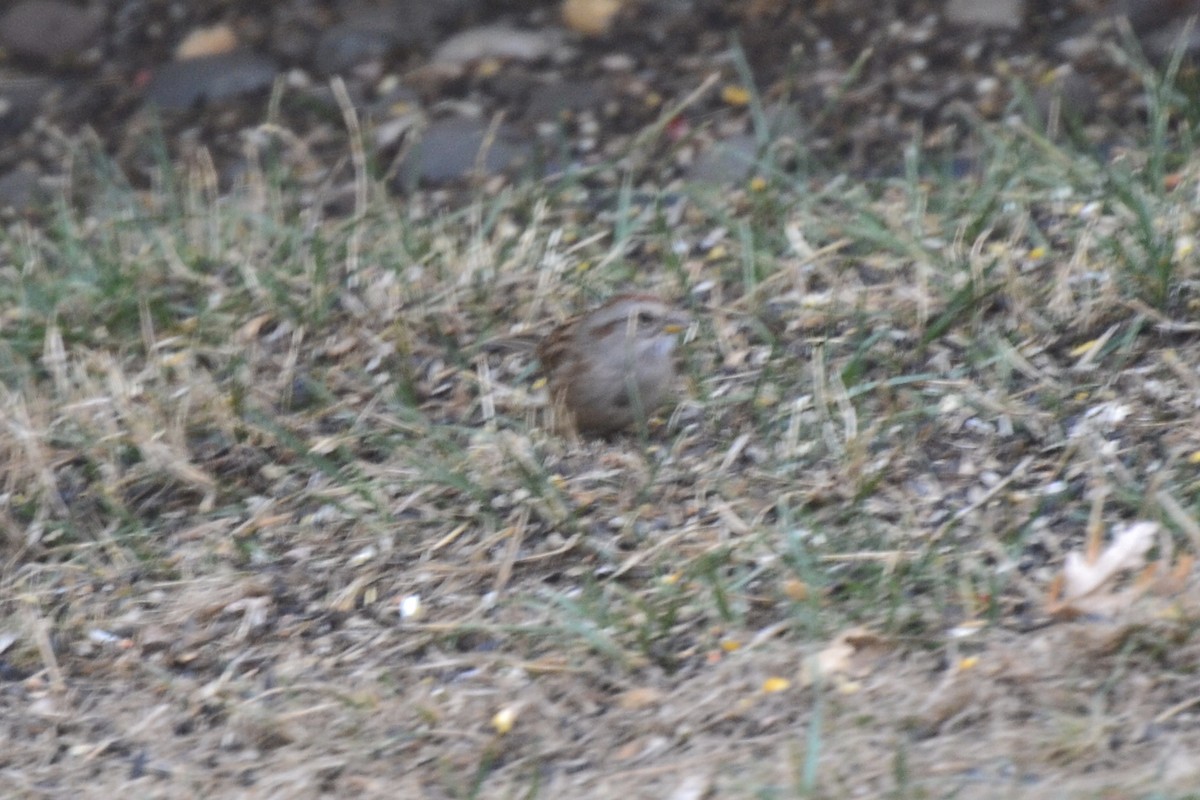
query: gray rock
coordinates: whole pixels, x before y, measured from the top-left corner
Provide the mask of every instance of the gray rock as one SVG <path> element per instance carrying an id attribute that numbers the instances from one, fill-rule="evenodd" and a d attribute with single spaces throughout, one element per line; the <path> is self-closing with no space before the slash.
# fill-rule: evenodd
<path id="1" fill-rule="evenodd" d="M 943 12 L 946 20 L 952 24 L 958 25 L 1015 30 L 1021 26 L 1024 15 L 1024 0 L 948 0 Z"/>
<path id="2" fill-rule="evenodd" d="M 487 58 L 494 58 L 522 62 L 531 62 L 550 57 L 563 44 L 564 34 L 562 30 L 548 27 L 536 30 L 521 30 L 500 25 L 475 27 L 458 33 L 441 43 L 431 59 L 433 63 L 445 65 L 460 65 Z"/>
<path id="3" fill-rule="evenodd" d="M 740 134 L 717 142 L 698 156 L 686 173 L 689 180 L 702 183 L 727 184 L 736 184 L 744 181 L 751 175 L 758 158 L 758 145 L 756 137 L 751 134 Z"/>
<path id="4" fill-rule="evenodd" d="M 199 107 L 208 103 L 271 87 L 277 73 L 276 65 L 268 58 L 247 52 L 234 52 L 167 63 L 158 69 L 146 90 L 145 98 L 148 103 L 163 109 L 180 110 Z"/>
<path id="5" fill-rule="evenodd" d="M 318 70 L 323 74 L 333 74 L 346 71 L 362 63 L 383 58 L 397 48 L 430 48 L 434 38 L 435 4 L 412 0 L 394 0 L 380 3 L 357 2 L 347 3 L 344 8 L 342 21 L 322 32 L 318 41 L 315 58 Z"/>
<path id="6" fill-rule="evenodd" d="M 39 171 L 32 165 L 22 164 L 0 177 L 0 209 L 8 209 L 19 213 L 23 213 L 47 202 L 50 195 L 41 184 Z"/>
<path id="7" fill-rule="evenodd" d="M 0 19 L 0 45 L 17 54 L 47 61 L 59 61 L 73 58 L 97 42 L 103 20 L 100 15 L 58 0 L 25 0 L 12 7 Z"/>
<path id="8" fill-rule="evenodd" d="M 1052 79 L 1038 89 L 1034 97 L 1035 103 L 1042 120 L 1057 126 L 1060 117 L 1064 117 L 1068 120 L 1087 121 L 1094 113 L 1097 107 L 1100 93 L 1093 81 L 1071 69 L 1067 68 L 1058 71 Z"/>
<path id="9" fill-rule="evenodd" d="M 527 161 L 532 154 L 532 147 L 519 139 L 511 128 L 501 125 L 489 146 L 483 150 L 488 133 L 488 124 L 480 120 L 461 118 L 450 118 L 436 121 L 430 124 L 401 166 L 398 177 L 403 188 L 409 188 L 420 182 L 439 184 L 463 178 L 474 172 L 478 164 L 486 174 L 494 174 L 518 167 Z M 484 156 L 480 165 L 481 149 Z"/>
<path id="10" fill-rule="evenodd" d="M 17 55 L 52 62 L 70 60 L 97 43 L 103 20 L 100 15 L 71 4 L 54 0 L 27 0 L 13 6 L 0 19 L 0 45 Z"/>

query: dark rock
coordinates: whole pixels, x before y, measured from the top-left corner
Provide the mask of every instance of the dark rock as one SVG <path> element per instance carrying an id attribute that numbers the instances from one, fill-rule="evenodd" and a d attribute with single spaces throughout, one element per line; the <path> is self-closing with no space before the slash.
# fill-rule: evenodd
<path id="1" fill-rule="evenodd" d="M 1186 19 L 1180 19 L 1163 27 L 1141 35 L 1141 44 L 1147 56 L 1158 63 L 1165 63 L 1173 56 L 1177 48 L 1182 48 L 1183 56 L 1195 56 L 1200 50 L 1200 25 L 1193 25 L 1188 28 Z"/>
<path id="2" fill-rule="evenodd" d="M 603 88 L 594 82 L 581 80 L 568 80 L 538 84 L 530 91 L 525 113 L 526 118 L 532 120 L 555 120 L 587 110 L 601 111 L 608 97 Z"/>
<path id="3" fill-rule="evenodd" d="M 1132 28 L 1139 33 L 1150 31 L 1176 22 L 1181 26 L 1191 14 L 1197 13 L 1196 0 L 1114 0 L 1112 14 L 1127 17 Z"/>
<path id="4" fill-rule="evenodd" d="M 27 127 L 33 119 L 40 105 L 55 89 L 54 83 L 47 78 L 24 75 L 0 76 L 0 133 L 11 135 L 19 132 Z"/>
<path id="5" fill-rule="evenodd" d="M 396 43 L 395 35 L 390 31 L 378 28 L 364 27 L 351 23 L 339 23 L 322 32 L 317 43 L 315 61 L 318 72 L 326 76 L 344 72 L 362 63 L 383 58 L 392 50 Z"/>

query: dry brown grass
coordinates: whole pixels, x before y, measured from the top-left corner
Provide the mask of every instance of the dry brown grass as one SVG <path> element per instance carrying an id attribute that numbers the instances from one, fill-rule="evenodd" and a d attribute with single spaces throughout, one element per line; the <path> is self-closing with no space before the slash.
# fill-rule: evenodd
<path id="1" fill-rule="evenodd" d="M 1168 190 L 1134 151 L 1104 162 L 1008 129 L 968 181 L 773 180 L 734 192 L 605 190 L 601 180 L 487 192 L 458 212 L 373 196 L 361 174 L 351 220 L 323 220 L 317 198 L 252 172 L 244 191 L 218 199 L 204 166 L 151 198 L 120 195 L 39 224 L 13 223 L 0 246 L 4 300 L 0 613 L 4 681 L 0 783 L 9 797 L 680 797 L 1081 797 L 1184 796 L 1197 782 L 1197 580 L 1187 571 L 1110 617 L 1061 621 L 1045 613 L 1052 580 L 1089 528 L 1141 517 L 1165 524 L 1155 558 L 1172 563 L 1198 548 L 1200 362 L 1194 234 L 1200 161 L 1178 156 Z M 687 348 L 687 399 L 646 436 L 572 444 L 544 431 L 531 356 L 493 343 L 542 331 L 571 310 L 630 286 L 680 299 L 699 319 Z M 811 659 L 855 626 L 867 630 L 812 684 Z M 397 613 L 404 598 L 419 598 L 419 616 Z"/>

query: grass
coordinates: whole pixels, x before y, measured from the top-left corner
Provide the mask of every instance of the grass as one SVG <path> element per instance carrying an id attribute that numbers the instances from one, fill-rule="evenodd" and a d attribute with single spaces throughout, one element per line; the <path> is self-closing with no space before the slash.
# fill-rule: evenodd
<path id="1" fill-rule="evenodd" d="M 1194 222 L 1200 163 L 1178 143 L 1190 111 L 1162 82 L 1150 83 L 1152 121 L 1144 138 L 1105 154 L 1043 135 L 1029 123 L 974 127 L 981 154 L 963 178 L 913 150 L 903 175 L 868 182 L 763 163 L 758 180 L 732 192 L 658 183 L 634 169 L 522 184 L 440 206 L 427 194 L 399 204 L 360 170 L 353 218 L 324 218 L 317 188 L 284 170 L 251 164 L 240 190 L 219 196 L 210 166 L 168 167 L 149 194 L 122 185 L 97 154 L 81 151 L 76 172 L 104 190 L 5 229 L 0 249 L 4 565 L 0 587 L 7 737 L 0 775 L 16 797 L 132 789 L 145 797 L 211 794 L 479 797 L 666 795 L 690 781 L 723 797 L 1126 795 L 1184 797 L 1196 774 L 1180 753 L 1194 753 L 1196 583 L 1189 573 L 1167 599 L 1103 620 L 1055 621 L 1044 610 L 1052 579 L 1092 526 L 1148 517 L 1166 526 L 1156 553 L 1193 553 L 1200 495 Z M 524 337 L 613 292 L 633 286 L 679 299 L 698 319 L 684 353 L 685 399 L 646 433 L 608 442 L 568 442 L 544 428 L 532 354 L 491 343 Z M 517 720 L 508 733 L 491 726 L 503 708 Z M 420 616 L 398 615 L 403 598 L 419 598 Z"/>

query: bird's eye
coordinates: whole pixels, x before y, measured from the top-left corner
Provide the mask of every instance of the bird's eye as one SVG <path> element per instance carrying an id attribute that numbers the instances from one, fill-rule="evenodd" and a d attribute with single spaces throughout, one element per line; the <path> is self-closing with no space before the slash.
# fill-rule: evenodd
<path id="1" fill-rule="evenodd" d="M 654 322 L 654 318 L 652 314 L 646 311 L 642 311 L 637 314 L 637 321 L 639 325 L 649 325 Z"/>

